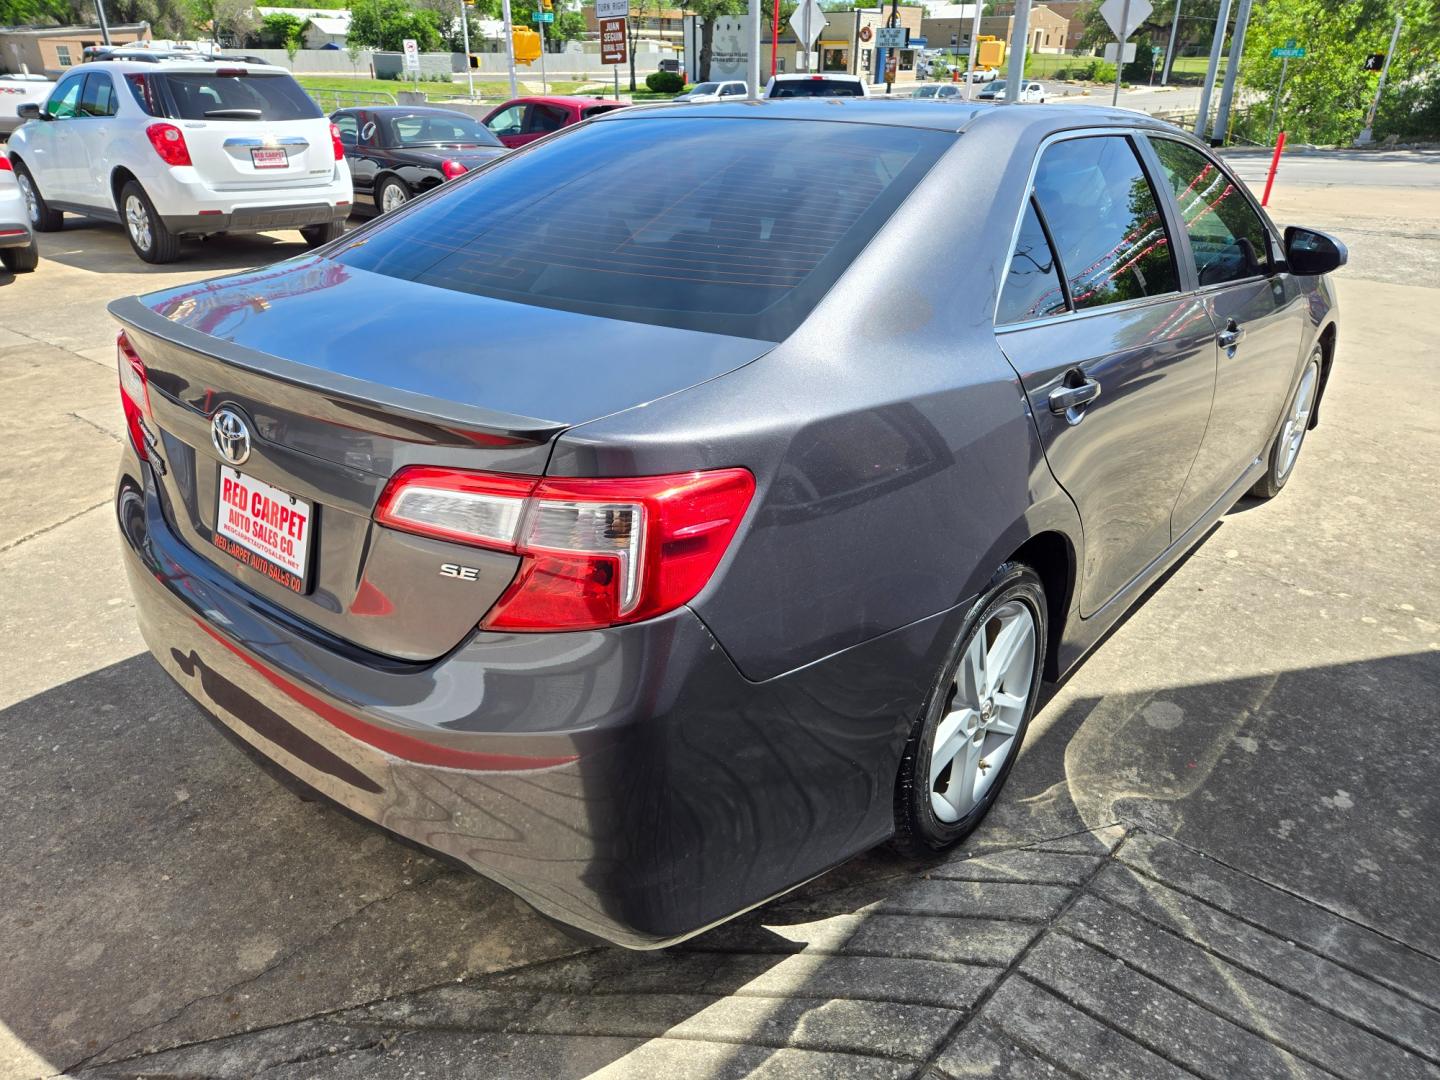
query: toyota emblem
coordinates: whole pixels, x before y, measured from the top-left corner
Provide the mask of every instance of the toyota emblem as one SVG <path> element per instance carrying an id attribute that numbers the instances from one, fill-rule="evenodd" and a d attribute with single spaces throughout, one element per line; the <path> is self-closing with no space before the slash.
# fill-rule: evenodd
<path id="1" fill-rule="evenodd" d="M 236 411 L 228 407 L 223 407 L 214 413 L 211 425 L 211 440 L 216 450 L 226 462 L 233 466 L 239 466 L 248 459 L 250 452 L 250 434 L 243 417 Z"/>

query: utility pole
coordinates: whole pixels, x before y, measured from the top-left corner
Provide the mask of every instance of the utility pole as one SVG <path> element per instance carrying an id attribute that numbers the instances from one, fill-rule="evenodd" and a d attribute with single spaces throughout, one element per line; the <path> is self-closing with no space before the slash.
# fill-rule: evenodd
<path id="1" fill-rule="evenodd" d="M 1232 35 L 1230 57 L 1225 76 L 1214 133 L 1215 145 L 1223 145 L 1229 126 L 1229 120 L 1234 91 L 1243 54 L 1244 41 L 1252 6 L 1252 0 L 1239 0 L 1234 31 Z"/>
<path id="2" fill-rule="evenodd" d="M 751 100 L 759 100 L 761 96 L 760 79 L 761 21 L 761 8 L 762 0 L 749 0 L 748 10 L 751 21 L 748 66 Z"/>
<path id="3" fill-rule="evenodd" d="M 460 18 L 462 23 L 463 45 L 466 56 L 466 64 L 469 99 L 474 100 L 474 86 L 473 69 L 470 51 L 470 43 L 468 29 L 468 19 L 465 0 L 460 0 Z"/>
<path id="4" fill-rule="evenodd" d="M 518 96 L 515 65 L 513 30 L 510 0 L 502 0 L 502 8 L 507 58 L 509 86 L 509 94 L 512 99 Z"/>
<path id="5" fill-rule="evenodd" d="M 1164 65 L 1162 71 L 1161 86 L 1167 86 L 1173 62 L 1178 30 L 1182 0 L 1176 0 L 1175 8 Z"/>
<path id="6" fill-rule="evenodd" d="M 965 99 L 969 101 L 972 95 L 973 76 L 977 59 L 978 41 L 981 25 L 981 19 L 984 6 L 983 0 L 975 0 L 968 58 L 966 76 Z"/>
<path id="7" fill-rule="evenodd" d="M 96 0 L 96 8 L 100 31 L 103 44 L 107 46 L 111 45 L 111 40 L 103 0 Z"/>
<path id="8" fill-rule="evenodd" d="M 1022 83 L 1028 33 L 1028 22 L 1031 0 L 1017 0 L 1013 17 L 1008 59 L 1006 100 L 1012 102 L 1018 101 Z"/>
<path id="9" fill-rule="evenodd" d="M 1387 80 L 1388 72 L 1403 24 L 1403 16 L 1397 16 L 1396 23 L 1381 72 L 1374 99 L 1367 113 L 1364 126 L 1354 144 L 1357 148 L 1369 145 L 1373 138 L 1372 130 L 1375 117 Z"/>
<path id="10" fill-rule="evenodd" d="M 1213 92 L 1220 57 L 1222 53 L 1230 6 L 1230 0 L 1221 0 L 1214 33 L 1205 82 L 1202 89 L 1194 134 L 1203 140 L 1208 124 L 1210 100 Z"/>

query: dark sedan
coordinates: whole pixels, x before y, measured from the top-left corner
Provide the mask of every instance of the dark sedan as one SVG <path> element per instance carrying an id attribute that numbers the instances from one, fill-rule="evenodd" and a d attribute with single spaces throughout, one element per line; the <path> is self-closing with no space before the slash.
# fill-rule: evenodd
<path id="1" fill-rule="evenodd" d="M 332 114 L 351 171 L 356 208 L 381 213 L 395 209 L 415 196 L 506 153 L 506 148 L 483 124 L 464 113 L 446 109 L 404 106 L 342 109 Z"/>
<path id="2" fill-rule="evenodd" d="M 665 946 L 760 903 L 883 841 L 922 857 L 959 843 L 995 803 L 1018 755 L 1044 680 L 1061 678 L 1243 495 L 1275 496 L 1291 477 L 1336 357 L 1336 306 L 1326 273 L 1345 262 L 1339 241 L 1303 228 L 1280 231 L 1210 148 L 1175 128 L 1126 110 L 855 99 L 638 107 L 583 123 L 308 255 L 266 268 L 114 302 L 127 439 L 116 498 L 125 562 L 143 635 L 162 666 L 237 738 L 343 806 L 495 879 L 556 921 L 631 947 Z"/>

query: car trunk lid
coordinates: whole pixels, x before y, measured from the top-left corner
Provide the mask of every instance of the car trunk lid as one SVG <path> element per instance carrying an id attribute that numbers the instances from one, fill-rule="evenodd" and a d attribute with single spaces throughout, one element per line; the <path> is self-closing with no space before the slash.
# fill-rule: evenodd
<path id="1" fill-rule="evenodd" d="M 160 484 L 172 525 L 187 543 L 272 604 L 354 645 L 398 659 L 428 661 L 450 650 L 471 631 L 515 574 L 516 557 L 374 526 L 371 513 L 390 475 L 407 464 L 433 464 L 516 474 L 543 473 L 554 437 L 571 426 L 662 397 L 739 367 L 769 349 L 770 343 L 552 310 L 400 281 L 312 256 L 254 272 L 115 302 L 110 307 L 147 370 Z M 235 534 L 235 497 L 245 518 L 257 507 L 266 532 L 289 523 L 295 563 L 260 555 Z M 216 428 L 221 411 L 237 416 L 248 431 L 250 454 L 227 464 Z"/>

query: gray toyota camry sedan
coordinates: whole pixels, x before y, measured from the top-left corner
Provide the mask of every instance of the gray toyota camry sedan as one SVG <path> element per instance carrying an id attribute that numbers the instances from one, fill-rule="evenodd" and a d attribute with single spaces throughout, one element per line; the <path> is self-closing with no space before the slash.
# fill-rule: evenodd
<path id="1" fill-rule="evenodd" d="M 964 838 L 995 802 L 1015 762 L 1043 680 L 1059 678 L 1242 495 L 1274 496 L 1286 483 L 1323 397 L 1336 349 L 1336 308 L 1325 274 L 1346 260 L 1340 242 L 1308 229 L 1278 230 L 1225 165 L 1184 133 L 1134 113 L 1094 108 L 852 99 L 668 106 L 612 112 L 484 166 L 309 254 L 265 268 L 117 301 L 119 382 L 130 434 L 118 480 L 117 513 L 142 630 L 159 663 L 232 735 L 309 786 L 390 831 L 476 869 L 567 927 L 633 948 L 668 945 L 758 904 L 883 841 L 922 857 Z"/>

